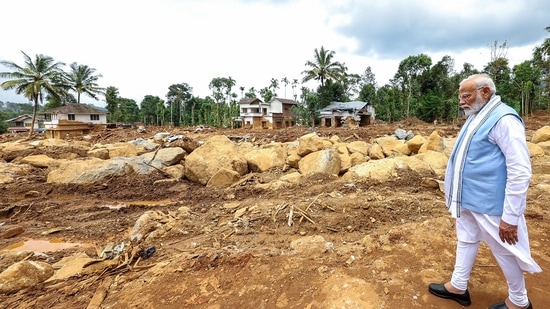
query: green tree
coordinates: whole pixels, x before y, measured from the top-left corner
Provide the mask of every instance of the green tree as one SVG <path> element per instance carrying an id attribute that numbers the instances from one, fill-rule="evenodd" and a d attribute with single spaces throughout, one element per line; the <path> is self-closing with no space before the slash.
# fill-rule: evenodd
<path id="1" fill-rule="evenodd" d="M 277 90 L 279 87 L 279 81 L 277 79 L 273 78 L 272 77 L 271 82 L 269 88 L 272 94 L 272 98 L 275 97 L 277 97 Z"/>
<path id="2" fill-rule="evenodd" d="M 374 74 L 370 66 L 368 66 L 360 77 L 359 86 L 359 92 L 357 98 L 357 100 L 370 104 L 374 106 L 374 102 L 376 101 L 376 94 L 377 88 L 376 79 Z"/>
<path id="3" fill-rule="evenodd" d="M 159 111 L 159 107 L 163 107 L 163 101 L 158 96 L 146 95 L 140 104 L 141 117 L 142 117 L 144 123 L 154 124 L 159 125 L 159 118 L 162 119 L 163 110 L 161 108 Z"/>
<path id="4" fill-rule="evenodd" d="M 516 86 L 515 90 L 516 96 L 520 96 L 521 115 L 524 116 L 531 115 L 534 108 L 534 104 L 536 95 L 536 90 L 535 86 L 540 79 L 541 74 L 540 68 L 534 66 L 533 61 L 527 60 L 513 67 L 513 76 L 512 80 L 515 87 Z"/>
<path id="5" fill-rule="evenodd" d="M 109 122 L 116 122 L 121 121 L 119 115 L 120 117 L 119 104 L 119 89 L 113 86 L 109 86 L 106 90 L 105 98 L 106 102 L 106 109 L 108 110 L 109 114 Z"/>
<path id="6" fill-rule="evenodd" d="M 7 133 L 8 123 L 5 122 L 5 120 L 12 118 L 7 111 L 4 111 L 0 109 L 0 134 Z M 0 102 L 0 106 L 4 103 Z"/>
<path id="7" fill-rule="evenodd" d="M 550 114 L 550 38 L 546 38 L 543 43 L 535 48 L 533 55 L 534 65 L 540 69 L 540 80 L 537 84 L 538 89 L 537 94 L 536 100 L 539 101 L 539 105 L 545 106 Z M 546 31 L 550 32 L 550 26 L 545 28 Z"/>
<path id="8" fill-rule="evenodd" d="M 285 77 L 281 79 L 281 81 L 284 85 L 284 97 L 286 100 L 287 96 L 287 92 L 286 92 L 288 84 L 290 84 L 289 78 Z"/>
<path id="9" fill-rule="evenodd" d="M 454 61 L 450 56 L 446 55 L 421 76 L 420 81 L 420 91 L 419 104 L 417 112 L 417 117 L 425 121 L 430 122 L 436 120 L 448 120 L 456 117 L 455 107 L 457 106 L 456 97 L 457 85 L 450 79 L 453 73 Z"/>
<path id="10" fill-rule="evenodd" d="M 262 99 L 265 102 L 269 102 L 275 96 L 274 94 L 269 87 L 265 87 L 261 89 L 260 90 L 259 92 Z"/>
<path id="11" fill-rule="evenodd" d="M 347 69 L 344 64 L 333 60 L 335 52 L 330 50 L 326 50 L 322 45 L 319 51 L 316 47 L 314 51 L 314 60 L 312 61 L 308 60 L 305 64 L 308 68 L 302 72 L 304 76 L 301 82 L 305 83 L 311 80 L 316 80 L 320 82 L 320 87 L 318 93 L 321 94 L 321 98 L 316 97 L 314 100 L 311 96 L 306 96 L 306 105 L 310 111 L 310 121 L 313 126 L 315 125 L 315 112 L 311 111 L 312 106 L 321 107 L 320 105 L 327 104 L 327 100 L 322 97 L 327 80 L 332 80 L 341 81 L 345 76 Z M 310 103 L 315 101 L 315 104 Z"/>
<path id="12" fill-rule="evenodd" d="M 418 101 L 419 80 L 421 75 L 430 68 L 432 62 L 430 57 L 424 54 L 420 54 L 416 56 L 410 56 L 400 62 L 397 72 L 394 77 L 394 82 L 400 86 L 406 107 L 405 117 L 409 118 L 410 116 L 411 105 Z"/>
<path id="13" fill-rule="evenodd" d="M 36 113 L 40 102 L 43 103 L 44 93 L 49 94 L 53 97 L 59 98 L 60 93 L 64 93 L 63 87 L 60 83 L 61 77 L 63 73 L 62 68 L 65 64 L 61 62 L 57 62 L 51 57 L 40 54 L 35 55 L 34 60 L 22 51 L 24 58 L 24 65 L 20 66 L 14 62 L 6 61 L 1 61 L 0 63 L 13 71 L 9 72 L 0 72 L 0 78 L 8 78 L 0 86 L 5 90 L 10 90 L 14 89 L 17 94 L 22 94 L 28 99 L 34 102 L 32 119 L 31 124 L 31 130 L 29 130 L 29 139 L 34 133 L 34 125 L 36 118 Z"/>
<path id="14" fill-rule="evenodd" d="M 136 122 L 140 121 L 140 111 L 138 106 L 135 100 L 126 98 L 119 98 L 119 108 L 122 122 L 126 124 L 132 124 Z"/>
<path id="15" fill-rule="evenodd" d="M 50 95 L 46 95 L 45 98 L 46 102 L 44 105 L 44 110 L 52 109 L 58 107 L 62 106 L 64 103 L 69 102 L 75 102 L 76 100 L 73 95 L 69 93 L 64 93 L 66 94 L 60 94 L 60 96 L 56 98 Z"/>
<path id="16" fill-rule="evenodd" d="M 341 82 L 341 84 L 344 88 L 345 92 L 345 96 L 351 100 L 352 99 L 356 99 L 360 91 L 362 85 L 361 82 L 361 76 L 358 74 L 345 74 Z"/>
<path id="17" fill-rule="evenodd" d="M 182 123 L 185 104 L 192 98 L 192 94 L 193 88 L 186 83 L 182 83 L 169 86 L 169 90 L 167 94 L 167 103 L 170 108 L 170 121 L 173 125 L 178 126 Z"/>
<path id="18" fill-rule="evenodd" d="M 98 79 L 103 75 L 94 75 L 96 70 L 86 65 L 80 65 L 74 62 L 70 65 L 70 71 L 64 76 L 69 89 L 74 90 L 77 94 L 77 104 L 81 103 L 81 94 L 86 94 L 92 98 L 98 101 L 98 95 L 105 95 L 105 89 L 100 87 L 97 83 Z"/>
<path id="19" fill-rule="evenodd" d="M 325 85 L 326 80 L 330 79 L 339 80 L 343 77 L 346 71 L 345 65 L 339 62 L 333 60 L 335 52 L 330 50 L 325 50 L 323 46 L 318 51 L 317 47 L 314 51 L 314 61 L 308 61 L 304 64 L 310 68 L 301 73 L 305 75 L 302 81 L 303 83 L 307 82 L 311 80 L 318 80 L 323 88 Z"/>
<path id="20" fill-rule="evenodd" d="M 363 85 L 358 95 L 357 100 L 362 102 L 366 102 L 370 104 L 374 103 L 376 99 L 376 89 L 374 85 L 370 84 L 367 84 Z"/>
<path id="21" fill-rule="evenodd" d="M 320 98 L 319 105 L 315 108 L 319 109 L 323 108 L 327 106 L 332 102 L 349 102 L 350 98 L 347 95 L 346 90 L 342 83 L 337 81 L 328 80 L 324 88 L 318 90 L 318 93 L 321 93 Z"/>
<path id="22" fill-rule="evenodd" d="M 212 92 L 213 98 L 216 103 L 216 110 L 217 126 L 222 127 L 224 122 L 228 122 L 228 119 L 224 119 L 221 114 L 229 114 L 229 112 L 226 113 L 224 112 L 229 110 L 228 106 L 231 101 L 231 97 L 232 89 L 235 85 L 235 80 L 230 77 L 218 77 L 212 79 L 209 85 L 209 88 Z"/>
<path id="23" fill-rule="evenodd" d="M 517 87 L 513 85 L 511 78 L 512 74 L 507 56 L 508 45 L 506 41 L 497 47 L 497 40 L 491 47 L 491 59 L 484 68 L 483 71 L 487 72 L 492 78 L 495 84 L 499 94 L 502 98 L 503 102 L 505 102 L 509 105 L 519 110 L 520 103 L 519 102 L 519 96 L 515 96 L 514 93 Z"/>
<path id="24" fill-rule="evenodd" d="M 194 107 L 195 112 L 194 113 L 194 123 L 198 124 L 211 125 L 215 125 L 217 122 L 215 113 L 213 113 L 217 105 L 211 97 L 201 98 L 196 97 L 192 99 Z"/>
<path id="25" fill-rule="evenodd" d="M 488 64 L 484 67 L 484 71 L 488 73 L 492 78 L 499 91 L 501 90 L 499 85 L 502 85 L 501 78 L 505 79 L 505 83 L 508 79 L 507 72 L 503 72 L 507 67 L 509 72 L 508 64 L 509 64 L 507 56 L 508 48 L 508 42 L 504 41 L 502 44 L 498 45 L 498 41 L 495 40 L 490 47 L 490 60 Z"/>
<path id="26" fill-rule="evenodd" d="M 321 104 L 321 102 L 320 98 L 318 94 L 313 92 L 305 91 L 305 97 L 304 102 L 307 113 L 309 117 L 309 121 L 307 122 L 309 126 L 313 127 L 316 125 L 317 113 Z"/>
<path id="27" fill-rule="evenodd" d="M 244 97 L 247 98 L 257 98 L 257 90 L 253 87 L 252 87 L 245 93 Z"/>
<path id="28" fill-rule="evenodd" d="M 292 85 L 293 93 L 293 97 L 294 101 L 297 101 L 297 97 L 296 88 L 299 82 L 298 83 L 298 79 L 293 79 Z"/>

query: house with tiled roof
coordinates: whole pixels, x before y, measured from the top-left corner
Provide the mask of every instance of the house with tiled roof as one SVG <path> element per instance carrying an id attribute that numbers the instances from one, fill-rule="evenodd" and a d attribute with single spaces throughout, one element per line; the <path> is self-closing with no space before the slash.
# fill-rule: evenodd
<path id="1" fill-rule="evenodd" d="M 241 122 L 243 127 L 248 128 L 253 128 L 276 129 L 290 127 L 296 125 L 296 118 L 290 109 L 298 103 L 293 100 L 280 98 L 274 98 L 269 102 L 267 103 L 258 98 L 245 98 L 238 102 L 239 106 L 239 117 L 237 117 L 232 121 L 237 122 Z"/>
<path id="2" fill-rule="evenodd" d="M 32 125 L 32 115 L 27 114 L 23 114 L 14 118 L 5 120 L 8 124 L 7 131 L 12 133 L 27 132 L 29 131 Z M 34 123 L 34 131 L 40 131 L 40 124 L 43 122 L 44 118 L 40 116 L 37 116 Z"/>
<path id="3" fill-rule="evenodd" d="M 65 138 L 69 136 L 78 136 L 88 134 L 93 130 L 99 128 L 104 128 L 107 122 L 107 112 L 85 104 L 69 103 L 68 104 L 41 112 L 44 118 L 44 126 L 46 130 L 46 136 L 50 138 Z"/>

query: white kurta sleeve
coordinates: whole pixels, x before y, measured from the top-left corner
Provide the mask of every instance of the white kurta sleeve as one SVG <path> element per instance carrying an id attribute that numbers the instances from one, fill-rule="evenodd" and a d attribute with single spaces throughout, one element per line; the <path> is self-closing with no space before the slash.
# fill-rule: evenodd
<path id="1" fill-rule="evenodd" d="M 516 226 L 520 216 L 522 216 L 526 208 L 526 202 L 527 192 L 532 174 L 531 167 L 530 154 L 527 146 L 524 126 L 518 118 L 512 115 L 506 115 L 500 119 L 498 123 L 493 128 L 489 134 L 489 140 L 497 145 L 501 150 L 505 157 L 507 172 L 507 177 L 504 202 L 504 209 L 502 218 L 505 222 Z"/>

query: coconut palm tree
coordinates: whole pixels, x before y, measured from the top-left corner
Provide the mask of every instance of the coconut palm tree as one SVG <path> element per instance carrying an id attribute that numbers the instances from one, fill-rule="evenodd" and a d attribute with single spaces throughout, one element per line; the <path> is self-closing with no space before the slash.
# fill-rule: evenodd
<path id="1" fill-rule="evenodd" d="M 305 65 L 311 68 L 302 72 L 305 75 L 302 82 L 304 83 L 311 80 L 316 80 L 320 81 L 322 89 L 324 88 L 326 80 L 330 79 L 337 80 L 341 80 L 345 75 L 346 69 L 345 65 L 339 62 L 333 60 L 335 52 L 329 50 L 325 50 L 322 45 L 320 50 L 316 49 L 313 51 L 315 52 L 313 61 L 307 61 Z"/>
<path id="2" fill-rule="evenodd" d="M 347 69 L 344 64 L 333 60 L 335 51 L 325 50 L 322 45 L 319 51 L 316 47 L 313 61 L 307 61 L 305 65 L 311 68 L 302 72 L 302 74 L 305 74 L 302 81 L 304 83 L 313 80 L 317 80 L 321 83 L 321 87 L 318 92 L 320 95 L 321 100 L 309 100 L 310 102 L 308 107 L 310 114 L 313 127 L 315 123 L 315 110 L 319 108 L 328 105 L 326 101 L 325 83 L 329 80 L 341 81 L 345 77 Z"/>
<path id="3" fill-rule="evenodd" d="M 80 103 L 81 94 L 84 93 L 96 100 L 98 95 L 105 95 L 105 88 L 98 87 L 97 80 L 103 75 L 94 75 L 95 69 L 90 67 L 86 65 L 80 65 L 74 62 L 70 66 L 71 71 L 65 75 L 67 85 L 69 89 L 74 90 L 77 94 L 77 103 Z"/>
<path id="4" fill-rule="evenodd" d="M 6 61 L 1 61 L 0 64 L 12 70 L 11 72 L 0 72 L 0 77 L 9 79 L 0 84 L 4 90 L 15 90 L 16 94 L 21 94 L 34 102 L 33 113 L 29 138 L 34 134 L 34 125 L 39 102 L 43 104 L 44 94 L 48 94 L 55 98 L 59 99 L 60 95 L 65 92 L 61 84 L 63 73 L 62 68 L 65 64 L 61 62 L 57 62 L 51 57 L 40 54 L 35 55 L 34 60 L 22 51 L 24 58 L 24 66 L 20 66 L 14 62 Z"/>

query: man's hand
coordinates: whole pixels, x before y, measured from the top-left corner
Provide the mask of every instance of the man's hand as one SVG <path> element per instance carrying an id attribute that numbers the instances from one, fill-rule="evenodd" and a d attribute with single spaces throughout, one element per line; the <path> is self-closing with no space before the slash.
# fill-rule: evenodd
<path id="1" fill-rule="evenodd" d="M 499 236 L 502 241 L 512 245 L 516 244 L 518 241 L 517 225 L 513 225 L 509 224 L 502 220 L 500 221 L 499 230 Z"/>

